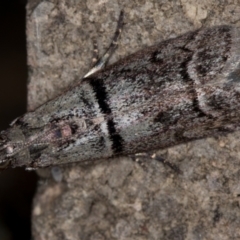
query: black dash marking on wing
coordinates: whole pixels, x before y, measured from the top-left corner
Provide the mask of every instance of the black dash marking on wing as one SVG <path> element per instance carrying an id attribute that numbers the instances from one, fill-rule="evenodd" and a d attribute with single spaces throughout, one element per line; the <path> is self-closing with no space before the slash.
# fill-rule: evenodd
<path id="1" fill-rule="evenodd" d="M 92 87 L 96 95 L 96 99 L 97 99 L 99 105 L 102 112 L 102 113 L 106 114 L 110 114 L 111 112 L 111 110 L 107 102 L 107 94 L 106 89 L 105 87 L 102 79 L 98 79 L 92 78 L 94 79 L 87 79 Z"/>
<path id="2" fill-rule="evenodd" d="M 98 101 L 99 106 L 102 113 L 110 115 L 111 113 L 111 109 L 107 101 L 108 99 L 106 88 L 102 79 L 92 78 L 86 78 L 86 81 L 88 81 L 92 87 L 94 92 L 95 92 L 97 101 Z M 109 137 L 112 142 L 112 149 L 115 154 L 119 153 L 123 151 L 123 145 L 124 141 L 120 134 L 118 132 L 117 134 L 115 123 L 113 118 L 111 118 L 107 120 L 107 122 Z"/>
<path id="3" fill-rule="evenodd" d="M 112 141 L 112 147 L 115 153 L 119 153 L 123 151 L 123 140 L 121 136 L 116 132 L 115 124 L 113 120 L 114 119 L 109 119 L 107 123 L 108 127 L 108 131 L 109 131 L 110 138 Z"/>

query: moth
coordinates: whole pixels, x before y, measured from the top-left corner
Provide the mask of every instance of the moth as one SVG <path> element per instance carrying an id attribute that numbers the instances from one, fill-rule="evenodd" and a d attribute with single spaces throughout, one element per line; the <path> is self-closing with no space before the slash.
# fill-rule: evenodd
<path id="1" fill-rule="evenodd" d="M 232 26 L 219 26 L 210 28 L 196 30 L 143 49 L 103 69 L 103 61 L 74 87 L 56 98 L 47 102 L 32 112 L 27 113 L 11 123 L 10 127 L 1 133 L 0 152 L 0 162 L 4 168 L 24 166 L 28 168 L 37 168 L 76 162 L 83 162 L 123 155 L 128 155 L 156 149 L 162 149 L 178 144 L 209 136 L 213 136 L 234 131 L 239 128 L 240 110 L 240 29 Z M 109 56 L 114 48 L 113 46 L 105 56 Z"/>

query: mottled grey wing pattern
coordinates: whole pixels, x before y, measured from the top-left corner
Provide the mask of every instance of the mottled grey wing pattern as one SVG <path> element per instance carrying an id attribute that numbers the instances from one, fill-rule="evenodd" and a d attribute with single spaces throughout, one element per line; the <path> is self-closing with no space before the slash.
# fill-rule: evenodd
<path id="1" fill-rule="evenodd" d="M 125 58 L 101 71 L 83 79 L 81 83 L 57 98 L 44 104 L 34 112 L 28 113 L 14 122 L 10 128 L 2 134 L 3 142 L 0 160 L 10 162 L 12 167 L 24 165 L 30 167 L 41 167 L 72 162 L 80 162 L 110 157 L 117 155 L 124 155 L 172 146 L 177 144 L 196 139 L 232 131 L 239 127 L 239 92 L 240 68 L 239 29 L 229 26 L 220 26 L 187 33 L 179 37 L 162 42 L 154 46 L 147 48 Z"/>
<path id="2" fill-rule="evenodd" d="M 90 82 L 97 94 L 101 88 L 98 98 L 101 111 L 108 114 L 109 122 L 112 127 L 109 131 L 115 153 L 122 152 L 126 154 L 166 147 L 191 140 L 230 130 L 229 125 L 237 123 L 236 119 L 230 119 L 225 113 L 232 103 L 240 99 L 236 86 L 231 84 L 232 81 L 239 82 L 239 75 L 234 80 L 229 74 L 230 68 L 239 70 L 239 30 L 229 26 L 221 26 L 188 33 L 177 38 L 168 40 L 142 51 L 136 53 L 114 64 L 92 78 Z"/>

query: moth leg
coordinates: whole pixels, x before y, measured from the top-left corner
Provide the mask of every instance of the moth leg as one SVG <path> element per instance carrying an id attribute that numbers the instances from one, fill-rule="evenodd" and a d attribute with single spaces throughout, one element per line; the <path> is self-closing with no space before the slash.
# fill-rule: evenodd
<path id="1" fill-rule="evenodd" d="M 160 156 L 157 156 L 156 153 L 149 152 L 147 153 L 140 153 L 133 155 L 131 155 L 131 158 L 138 163 L 144 168 L 146 168 L 146 160 L 152 159 L 162 163 L 164 165 L 170 168 L 175 172 L 178 174 L 182 174 L 182 171 L 174 164 L 168 161 Z"/>
<path id="2" fill-rule="evenodd" d="M 98 60 L 94 66 L 84 77 L 85 78 L 89 77 L 89 76 L 98 71 L 104 68 L 108 62 L 110 58 L 115 51 L 118 45 L 118 41 L 120 37 L 121 32 L 124 24 L 123 19 L 124 14 L 123 10 L 121 10 L 118 21 L 117 27 L 113 38 L 111 43 L 109 47 L 103 56 Z M 97 55 L 98 53 L 98 51 L 96 51 Z M 96 46 L 95 44 L 94 49 Z M 93 50 L 95 51 L 95 49 Z"/>
<path id="3" fill-rule="evenodd" d="M 149 157 L 148 153 L 136 153 L 138 154 L 130 155 L 130 157 L 133 161 L 137 163 L 138 163 L 145 171 L 147 167 L 146 166 L 147 159 L 149 159 Z"/>
<path id="4" fill-rule="evenodd" d="M 179 174 L 182 174 L 182 172 L 177 165 L 174 164 L 169 161 L 168 161 L 165 159 L 161 157 L 156 155 L 156 153 L 155 153 L 151 155 L 151 158 L 158 161 L 162 163 L 173 170 L 175 172 Z"/>

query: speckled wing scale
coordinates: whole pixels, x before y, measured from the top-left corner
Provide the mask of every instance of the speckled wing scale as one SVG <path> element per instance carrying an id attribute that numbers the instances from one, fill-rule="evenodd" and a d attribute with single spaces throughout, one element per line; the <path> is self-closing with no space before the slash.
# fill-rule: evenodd
<path id="1" fill-rule="evenodd" d="M 229 26 L 220 26 L 191 32 L 144 49 L 121 60 L 114 64 L 83 79 L 79 84 L 62 95 L 44 104 L 33 112 L 29 112 L 15 121 L 8 130 L 1 133 L 2 140 L 0 152 L 0 161 L 8 167 L 26 166 L 35 168 L 74 162 L 80 162 L 122 155 L 132 154 L 149 150 L 164 148 L 192 140 L 205 137 L 233 131 L 239 128 L 240 108 L 240 29 Z"/>

